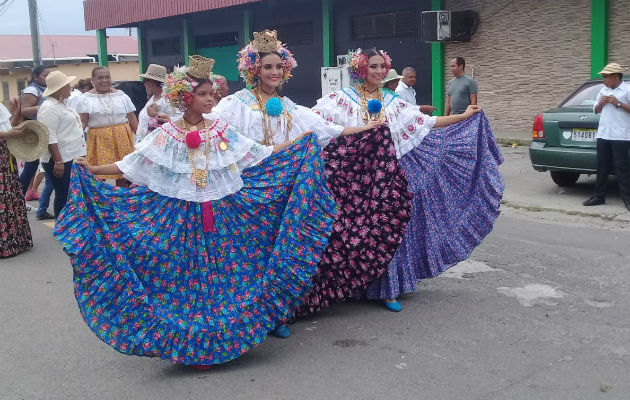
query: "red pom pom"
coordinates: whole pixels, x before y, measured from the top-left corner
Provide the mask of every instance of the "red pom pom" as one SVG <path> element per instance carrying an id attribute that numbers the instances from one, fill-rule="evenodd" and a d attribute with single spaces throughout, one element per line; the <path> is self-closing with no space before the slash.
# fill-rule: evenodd
<path id="1" fill-rule="evenodd" d="M 201 143 L 201 138 L 198 131 L 194 131 L 196 132 L 189 132 L 186 136 L 185 141 L 188 147 L 192 149 L 195 149 L 199 147 Z"/>

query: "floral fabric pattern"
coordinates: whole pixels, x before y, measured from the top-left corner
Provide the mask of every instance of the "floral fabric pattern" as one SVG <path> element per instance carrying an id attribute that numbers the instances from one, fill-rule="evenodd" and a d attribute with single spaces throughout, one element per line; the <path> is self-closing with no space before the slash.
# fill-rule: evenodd
<path id="1" fill-rule="evenodd" d="M 324 150 L 322 156 L 326 163 L 326 173 L 329 187 L 339 207 L 339 213 L 333 225 L 334 230 L 313 278 L 314 288 L 304 299 L 304 304 L 296 311 L 296 315 L 306 315 L 365 291 L 370 283 L 377 279 L 384 271 L 402 240 L 407 223 L 411 215 L 411 202 L 412 194 L 407 191 L 407 181 L 397 161 L 394 145 L 387 126 L 335 139 Z"/>
<path id="2" fill-rule="evenodd" d="M 33 246 L 31 232 L 27 217 L 25 201 L 21 190 L 17 172 L 17 165 L 8 150 L 5 139 L 0 139 L 0 258 L 10 257 L 16 255 Z"/>
<path id="3" fill-rule="evenodd" d="M 386 273 L 368 289 L 368 299 L 394 299 L 400 294 L 414 291 L 419 281 L 437 276 L 453 265 L 468 258 L 472 252 L 491 231 L 498 216 L 504 185 L 499 167 L 503 159 L 485 114 L 478 114 L 469 119 L 439 130 L 434 130 L 426 136 L 420 145 L 399 160 L 409 182 L 410 191 L 414 193 L 412 214 L 403 241 L 389 265 Z"/>
<path id="4" fill-rule="evenodd" d="M 234 359 L 263 341 L 269 331 L 289 316 L 312 285 L 311 280 L 332 229 L 336 206 L 326 187 L 321 151 L 314 138 L 306 138 L 243 172 L 243 188 L 236 193 L 212 202 L 216 233 L 204 232 L 202 225 L 202 204 L 162 196 L 144 187 L 129 189 L 111 187 L 94 178 L 82 168 L 74 166 L 69 202 L 59 219 L 54 233 L 70 257 L 74 272 L 75 295 L 84 320 L 97 336 L 119 352 L 141 356 L 159 357 L 183 364 L 218 364 Z"/>
<path id="5" fill-rule="evenodd" d="M 89 128 L 86 138 L 87 154 L 87 161 L 92 165 L 107 165 L 121 160 L 127 155 L 133 152 L 134 148 L 133 143 L 133 135 L 130 127 L 128 123 L 98 128 Z M 121 179 L 123 175 L 98 175 L 102 179 Z"/>

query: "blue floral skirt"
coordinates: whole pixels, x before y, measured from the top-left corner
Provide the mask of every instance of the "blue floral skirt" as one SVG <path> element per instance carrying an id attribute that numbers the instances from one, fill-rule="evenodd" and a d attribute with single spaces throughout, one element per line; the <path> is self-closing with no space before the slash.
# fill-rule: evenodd
<path id="1" fill-rule="evenodd" d="M 336 205 L 326 185 L 321 151 L 314 136 L 298 142 L 283 152 L 271 156 L 243 173 L 244 187 L 238 192 L 212 203 L 216 233 L 203 231 L 202 204 L 164 197 L 141 187 L 130 189 L 112 187 L 95 178 L 83 168 L 74 165 L 69 202 L 58 220 L 54 233 L 70 257 L 74 272 L 75 295 L 84 320 L 99 338 L 120 352 L 133 355 L 159 357 L 183 364 L 208 365 L 226 362 L 241 355 L 265 339 L 268 332 L 289 316 L 312 285 L 311 280 L 328 239 L 336 213 Z"/>
<path id="2" fill-rule="evenodd" d="M 467 258 L 491 230 L 498 215 L 504 187 L 499 167 L 503 160 L 485 114 L 478 114 L 469 119 L 445 128 L 431 131 L 416 148 L 402 157 L 400 163 L 409 183 L 409 190 L 414 193 L 412 213 L 402 242 L 384 274 L 369 287 L 367 297 L 374 299 L 393 299 L 402 293 L 413 292 L 420 280 L 435 277 L 450 267 Z"/>

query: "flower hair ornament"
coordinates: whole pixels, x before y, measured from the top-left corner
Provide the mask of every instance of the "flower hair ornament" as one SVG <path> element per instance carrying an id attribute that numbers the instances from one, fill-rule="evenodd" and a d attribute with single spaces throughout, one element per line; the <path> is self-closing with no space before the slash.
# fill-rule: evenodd
<path id="1" fill-rule="evenodd" d="M 292 76 L 291 72 L 293 68 L 297 67 L 297 62 L 291 52 L 287 49 L 286 44 L 282 44 L 277 38 L 277 32 L 265 29 L 263 32 L 253 32 L 254 40 L 238 52 L 238 68 L 241 76 L 248 85 L 257 86 L 259 81 L 261 66 L 261 60 L 260 53 L 266 53 L 277 52 L 280 56 L 282 60 L 283 74 L 282 81 L 285 82 Z"/>
<path id="2" fill-rule="evenodd" d="M 369 58 L 360 47 L 354 51 L 350 51 L 348 54 L 349 63 L 348 64 L 348 72 L 353 82 L 358 83 L 365 83 L 367 76 Z M 386 73 L 387 74 L 391 68 L 392 64 L 392 60 L 386 52 L 382 50 L 373 49 L 385 59 Z"/>
<path id="3" fill-rule="evenodd" d="M 169 101 L 171 105 L 184 113 L 191 103 L 194 97 L 193 92 L 198 86 L 200 80 L 211 80 L 214 89 L 216 85 L 211 78 L 212 69 L 214 65 L 215 60 L 197 55 L 193 55 L 189 57 L 189 66 L 175 67 L 172 73 L 168 74 L 167 79 L 163 86 L 164 92 L 163 96 Z"/>

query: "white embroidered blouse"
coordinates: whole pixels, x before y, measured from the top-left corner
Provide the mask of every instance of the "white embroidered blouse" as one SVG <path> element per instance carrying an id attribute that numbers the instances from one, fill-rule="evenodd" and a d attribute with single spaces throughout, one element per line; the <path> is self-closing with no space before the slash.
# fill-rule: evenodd
<path id="1" fill-rule="evenodd" d="M 140 142 L 136 144 L 135 151 L 116 163 L 125 178 L 136 184 L 146 186 L 151 190 L 165 196 L 198 203 L 219 199 L 234 193 L 242 188 L 241 171 L 257 164 L 272 153 L 274 146 L 263 146 L 239 134 L 231 125 L 217 118 L 208 129 L 210 135 L 207 143 L 205 133 L 199 132 L 202 140 L 200 147 L 190 152 L 196 169 L 207 169 L 206 185 L 202 188 L 197 186 L 188 155 L 189 150 L 185 140 L 186 134 L 171 122 L 165 124 L 151 132 Z M 227 150 L 223 151 L 218 147 L 221 142 L 227 143 Z M 209 160 L 206 159 L 206 146 L 210 146 L 209 151 Z"/>
<path id="2" fill-rule="evenodd" d="M 421 113 L 418 106 L 407 102 L 395 94 L 388 93 L 383 95 L 383 111 L 393 138 L 397 156 L 399 159 L 418 145 L 435 125 L 437 117 L 431 116 Z M 313 109 L 318 115 L 327 121 L 336 123 L 345 127 L 355 127 L 364 125 L 363 117 L 361 111 L 361 95 L 351 86 L 332 93 L 318 100 Z"/>
<path id="3" fill-rule="evenodd" d="M 323 120 L 309 108 L 298 105 L 285 96 L 282 100 L 284 109 L 290 114 L 292 127 L 286 136 L 286 118 L 279 116 L 269 116 L 272 128 L 275 132 L 273 139 L 275 144 L 279 144 L 289 140 L 293 140 L 305 131 L 312 131 L 318 136 L 318 142 L 322 147 L 327 145 L 332 139 L 341 135 L 344 127 L 328 121 Z M 261 143 L 264 139 L 263 116 L 255 96 L 248 89 L 243 89 L 222 99 L 217 106 L 213 109 L 213 113 L 235 126 L 238 130 L 249 138 Z"/>
<path id="4" fill-rule="evenodd" d="M 114 93 L 100 94 L 86 92 L 81 96 L 81 100 L 77 100 L 77 109 L 78 113 L 87 113 L 89 116 L 88 123 L 88 127 L 96 128 L 122 124 L 128 122 L 127 114 L 136 111 L 135 107 L 128 96 L 122 90 L 116 90 Z"/>

